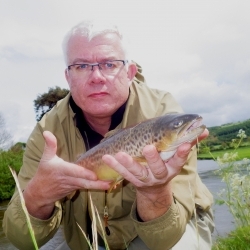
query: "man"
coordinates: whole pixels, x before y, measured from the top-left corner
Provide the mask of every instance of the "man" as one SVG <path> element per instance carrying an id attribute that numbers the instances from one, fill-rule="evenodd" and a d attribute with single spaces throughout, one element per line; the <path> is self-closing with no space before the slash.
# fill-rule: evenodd
<path id="1" fill-rule="evenodd" d="M 148 168 L 137 163 L 126 153 L 120 152 L 114 156 L 104 155 L 102 160 L 122 175 L 125 179 L 111 194 L 104 191 L 110 188 L 110 182 L 98 180 L 93 172 L 73 164 L 80 154 L 99 143 L 105 134 L 112 129 L 130 126 L 147 119 L 171 112 L 183 112 L 180 107 L 169 93 L 151 89 L 144 83 L 139 67 L 128 59 L 128 52 L 121 34 L 115 27 L 101 27 L 92 22 L 82 22 L 70 31 L 64 41 L 64 53 L 67 66 L 65 74 L 71 93 L 56 105 L 53 109 L 42 118 L 33 131 L 28 141 L 19 178 L 27 208 L 31 217 L 38 244 L 42 245 L 52 238 L 62 221 L 67 245 L 72 249 L 89 249 L 86 241 L 78 226 L 91 236 L 89 192 L 106 228 L 106 238 L 111 249 L 171 249 L 211 249 L 212 218 L 210 212 L 212 201 L 211 194 L 201 182 L 196 169 L 196 157 L 195 142 L 182 145 L 168 162 L 164 163 L 153 145 L 147 145 L 142 152 L 148 163 Z M 8 238 L 20 249 L 33 249 L 17 192 L 16 191 L 4 216 L 4 229 Z M 66 197 L 76 190 L 80 190 L 71 200 Z M 208 134 L 207 129 L 198 140 L 205 138 Z M 100 250 L 104 241 L 99 237 Z M 99 236 L 103 233 L 98 226 Z"/>

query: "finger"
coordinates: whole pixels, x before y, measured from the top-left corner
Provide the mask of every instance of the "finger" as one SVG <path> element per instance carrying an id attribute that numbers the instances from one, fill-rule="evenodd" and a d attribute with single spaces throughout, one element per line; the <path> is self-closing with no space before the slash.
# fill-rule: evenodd
<path id="1" fill-rule="evenodd" d="M 129 175 L 133 174 L 132 175 L 136 181 L 141 181 L 145 182 L 148 178 L 149 180 L 150 175 L 152 175 L 151 171 L 149 171 L 149 167 L 146 161 L 144 163 L 140 162 L 141 163 L 136 162 L 132 157 L 127 154 L 123 152 L 120 152 L 116 154 L 115 157 L 119 162 L 122 166 L 125 166 L 127 171 L 128 171 Z"/>
<path id="2" fill-rule="evenodd" d="M 42 159 L 46 161 L 51 159 L 56 155 L 57 149 L 57 142 L 56 138 L 52 133 L 48 131 L 44 131 L 43 134 L 45 141 L 45 145 L 43 154 Z"/>
<path id="3" fill-rule="evenodd" d="M 90 170 L 73 163 L 69 163 L 64 161 L 60 164 L 61 166 L 62 172 L 65 176 L 70 177 L 85 179 L 89 180 L 93 180 L 93 181 L 97 180 L 97 176 L 94 172 Z"/>
<path id="4" fill-rule="evenodd" d="M 177 150 L 175 154 L 166 164 L 168 171 L 168 175 L 172 178 L 177 175 L 178 175 L 182 168 L 185 164 L 192 147 L 192 144 L 190 143 L 185 143 L 183 144 L 177 148 Z"/>
<path id="5" fill-rule="evenodd" d="M 199 141 L 204 139 L 208 137 L 209 135 L 209 130 L 207 129 L 205 129 L 202 134 L 198 137 Z"/>
<path id="6" fill-rule="evenodd" d="M 197 139 L 190 143 L 185 143 L 179 146 L 177 150 L 177 155 L 181 158 L 186 159 L 186 158 L 190 152 L 192 147 L 200 141 L 208 137 L 209 133 L 209 132 L 206 128 L 203 132 Z"/>
<path id="7" fill-rule="evenodd" d="M 63 188 L 65 188 L 67 190 L 85 189 L 109 189 L 111 184 L 111 182 L 109 181 L 96 180 L 92 180 L 81 178 L 76 178 L 68 176 L 67 178 L 67 182 L 63 182 Z"/>
<path id="8" fill-rule="evenodd" d="M 133 184 L 137 184 L 141 181 L 137 178 L 142 176 L 141 173 L 141 172 L 144 167 L 139 164 L 138 163 L 133 161 L 132 157 L 123 152 L 119 152 L 114 157 L 110 155 L 104 155 L 102 158 L 104 162 L 121 175 L 127 180 L 133 183 Z"/>
<path id="9" fill-rule="evenodd" d="M 203 140 L 209 136 L 209 132 L 208 129 L 206 129 L 201 133 L 203 134 L 200 134 L 198 138 L 197 138 L 191 142 L 192 146 L 193 146 L 202 140 Z"/>
<path id="10" fill-rule="evenodd" d="M 179 160 L 179 161 L 183 162 L 183 161 L 185 162 L 190 152 L 192 147 L 192 143 L 185 143 L 181 145 L 177 148 L 177 150 L 175 155 L 176 159 L 178 156 Z"/>
<path id="11" fill-rule="evenodd" d="M 74 180 L 75 185 L 79 186 L 75 189 L 95 189 L 108 190 L 110 188 L 111 184 L 111 182 L 109 181 L 102 181 L 100 180 L 94 181 L 83 179 L 76 179 L 78 180 Z"/>
<path id="12" fill-rule="evenodd" d="M 149 167 L 155 178 L 160 179 L 166 177 L 168 173 L 167 169 L 165 165 L 155 147 L 156 146 L 150 145 L 146 145 L 143 150 L 143 154 L 145 157 L 147 161 Z"/>

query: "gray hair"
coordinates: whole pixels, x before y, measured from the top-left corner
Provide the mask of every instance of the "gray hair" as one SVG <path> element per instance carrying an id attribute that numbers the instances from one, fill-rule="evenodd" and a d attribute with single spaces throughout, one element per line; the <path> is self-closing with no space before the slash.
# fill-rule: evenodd
<path id="1" fill-rule="evenodd" d="M 72 28 L 65 36 L 62 45 L 63 52 L 64 58 L 66 65 L 68 64 L 68 54 L 67 56 L 68 50 L 68 45 L 70 38 L 76 35 L 79 35 L 86 38 L 90 41 L 91 41 L 91 39 L 99 35 L 109 33 L 113 33 L 117 34 L 121 41 L 123 51 L 124 51 L 126 59 L 128 60 L 128 42 L 124 37 L 124 36 L 118 28 L 117 25 L 101 21 L 86 20 L 81 22 Z"/>

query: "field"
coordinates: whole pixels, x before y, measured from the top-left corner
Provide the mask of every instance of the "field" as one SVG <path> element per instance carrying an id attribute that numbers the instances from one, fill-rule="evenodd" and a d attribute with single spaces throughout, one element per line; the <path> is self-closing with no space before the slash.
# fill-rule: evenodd
<path id="1" fill-rule="evenodd" d="M 238 160 L 243 160 L 241 159 L 246 158 L 250 159 L 250 146 L 246 146 L 248 147 L 241 147 L 236 149 L 238 150 L 230 149 L 215 151 L 210 152 L 212 153 L 208 153 L 198 154 L 198 159 L 211 159 L 215 158 L 215 160 L 218 156 L 222 156 L 224 153 L 228 152 L 232 152 L 236 151 L 238 154 Z"/>

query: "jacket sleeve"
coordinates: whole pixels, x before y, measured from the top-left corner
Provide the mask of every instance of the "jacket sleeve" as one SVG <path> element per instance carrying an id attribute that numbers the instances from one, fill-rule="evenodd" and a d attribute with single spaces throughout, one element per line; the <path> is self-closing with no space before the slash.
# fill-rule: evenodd
<path id="1" fill-rule="evenodd" d="M 180 239 L 185 231 L 186 225 L 191 217 L 195 206 L 194 197 L 194 193 L 195 193 L 193 184 L 195 181 L 196 176 L 194 171 L 190 172 L 187 168 L 188 162 L 184 167 L 180 174 L 174 178 L 171 182 L 174 197 L 173 202 L 167 212 L 163 215 L 153 220 L 146 222 L 142 222 L 138 221 L 136 214 L 136 201 L 132 207 L 131 216 L 133 221 L 136 229 L 139 236 L 145 243 L 150 249 L 159 250 L 164 246 L 164 249 L 171 249 Z M 195 157 L 194 152 L 191 152 L 189 158 Z M 176 185 L 178 185 L 178 189 L 175 189 Z M 189 161 L 193 159 L 189 159 Z"/>
<path id="2" fill-rule="evenodd" d="M 27 225 L 25 215 L 22 208 L 20 199 L 17 188 L 12 198 L 4 215 L 3 224 L 3 228 L 6 235 L 9 240 L 19 249 L 35 249 L 31 239 Z M 29 181 L 34 175 L 38 166 L 43 151 L 44 145 L 44 140 L 42 134 L 42 130 L 38 123 L 28 140 L 26 148 L 23 159 L 23 165 L 19 173 L 18 178 L 21 189 L 24 190 L 26 186 Z M 55 202 L 55 208 L 53 214 L 49 219 L 45 220 L 41 220 L 30 216 L 37 243 L 40 246 L 46 243 L 50 239 L 51 239 L 56 232 L 60 224 L 62 216 L 62 210 L 60 202 Z"/>
<path id="3" fill-rule="evenodd" d="M 132 219 L 134 223 L 136 230 L 139 236 L 146 245 L 151 249 L 158 250 L 162 250 L 164 245 L 164 249 L 170 249 L 179 241 L 181 237 L 184 232 L 186 224 L 185 219 L 185 211 L 182 206 L 179 205 L 177 201 L 172 203 L 172 204 L 168 210 L 165 214 L 151 221 L 145 222 L 138 222 L 136 214 L 135 202 L 131 213 Z"/>

